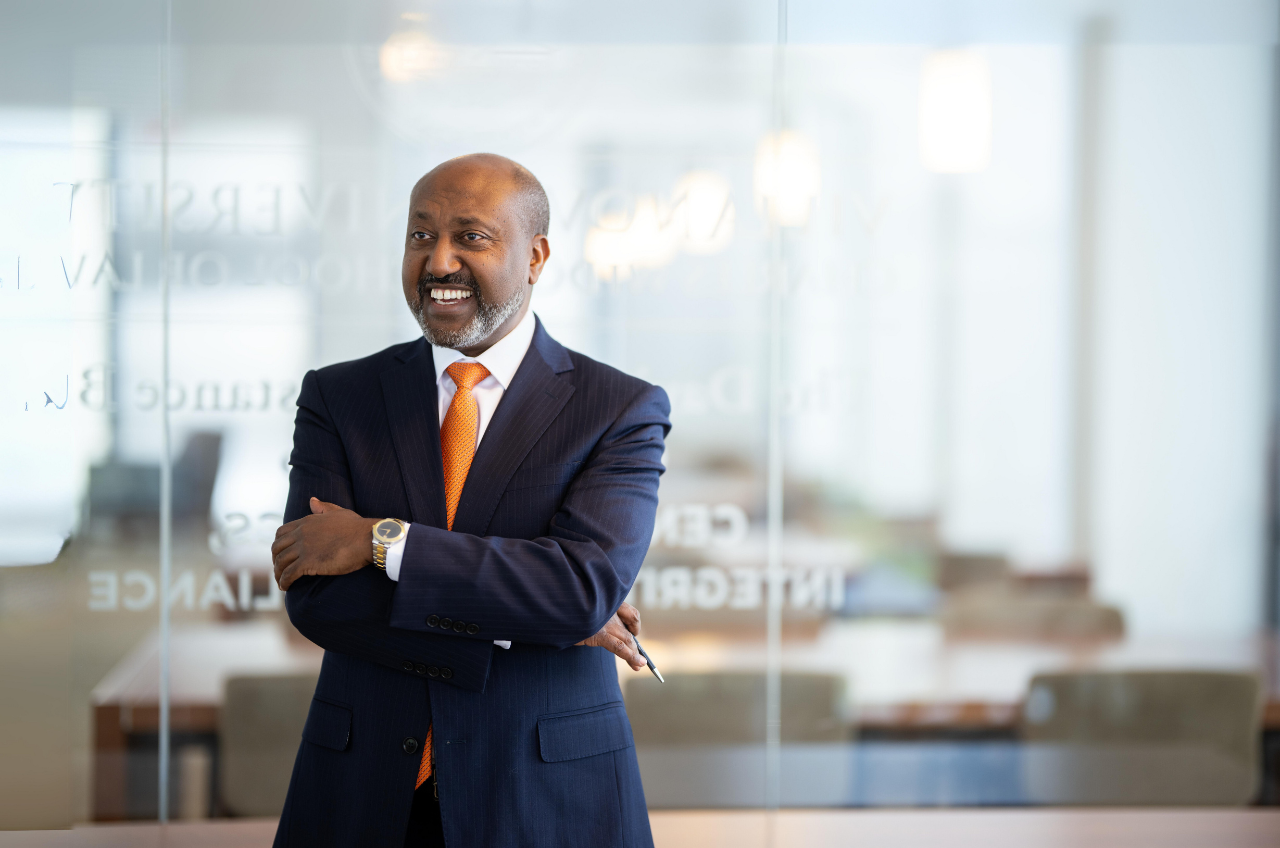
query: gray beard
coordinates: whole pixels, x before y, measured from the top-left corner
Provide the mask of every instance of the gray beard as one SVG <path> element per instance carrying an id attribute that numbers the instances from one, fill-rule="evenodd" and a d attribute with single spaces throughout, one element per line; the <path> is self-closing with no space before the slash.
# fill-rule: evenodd
<path id="1" fill-rule="evenodd" d="M 496 304 L 485 301 L 480 294 L 478 288 L 473 288 L 473 296 L 477 303 L 477 311 L 469 323 L 457 331 L 434 331 L 429 328 L 425 318 L 425 291 L 412 311 L 427 341 L 433 345 L 456 350 L 477 345 L 490 337 L 499 326 L 519 312 L 525 301 L 525 290 L 520 286 L 506 302 Z"/>

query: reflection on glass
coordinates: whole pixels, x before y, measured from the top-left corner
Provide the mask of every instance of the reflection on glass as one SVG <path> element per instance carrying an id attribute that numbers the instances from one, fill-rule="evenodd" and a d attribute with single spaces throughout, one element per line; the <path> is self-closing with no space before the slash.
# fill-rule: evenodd
<path id="1" fill-rule="evenodd" d="M 384 79 L 394 83 L 408 82 L 427 77 L 441 66 L 444 59 L 439 48 L 426 33 L 414 29 L 391 34 L 379 50 L 379 66 Z"/>
<path id="2" fill-rule="evenodd" d="M 782 227 L 802 227 L 809 221 L 812 203 L 819 193 L 821 181 L 818 152 L 812 140 L 797 131 L 784 130 L 762 138 L 757 147 L 754 172 L 754 185 L 758 202 L 772 220 Z"/>
<path id="3" fill-rule="evenodd" d="M 973 50 L 941 50 L 928 55 L 922 65 L 919 97 L 920 155 L 925 168 L 938 173 L 977 173 L 989 166 L 991 156 L 992 90 L 989 65 L 982 54 Z"/>

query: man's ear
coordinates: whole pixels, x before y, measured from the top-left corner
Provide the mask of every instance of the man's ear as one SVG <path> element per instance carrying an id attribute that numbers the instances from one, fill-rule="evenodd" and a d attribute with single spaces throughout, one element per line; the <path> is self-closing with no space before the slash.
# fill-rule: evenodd
<path id="1" fill-rule="evenodd" d="M 544 235 L 538 235 L 533 238 L 531 245 L 528 284 L 532 285 L 536 284 L 550 256 L 550 247 L 548 238 Z"/>

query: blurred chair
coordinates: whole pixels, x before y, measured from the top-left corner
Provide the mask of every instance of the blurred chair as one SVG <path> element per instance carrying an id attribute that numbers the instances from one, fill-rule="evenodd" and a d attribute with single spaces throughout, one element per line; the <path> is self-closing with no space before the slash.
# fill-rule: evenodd
<path id="1" fill-rule="evenodd" d="M 173 472 L 173 514 L 175 518 L 208 521 L 220 458 L 222 435 L 216 432 L 194 432 L 190 436 L 182 452 L 174 463 Z"/>
<path id="2" fill-rule="evenodd" d="M 225 696 L 220 718 L 220 797 L 225 811 L 232 816 L 278 816 L 282 811 L 293 765 L 318 678 L 316 674 L 282 676 L 250 676 L 229 678 L 226 683 Z"/>
<path id="3" fill-rule="evenodd" d="M 963 554 L 952 552 L 944 552 L 939 555 L 937 579 L 938 587 L 944 591 L 951 591 L 975 585 L 987 585 L 1004 582 L 1009 579 L 1011 570 L 1006 558 L 999 554 Z"/>
<path id="4" fill-rule="evenodd" d="M 1010 574 L 1010 581 L 1021 593 L 1032 596 L 1066 598 L 1087 598 L 1091 596 L 1092 576 L 1087 567 L 1075 565 L 1068 568 L 1057 570 L 1033 572 L 1026 571 Z"/>
<path id="5" fill-rule="evenodd" d="M 763 743 L 765 739 L 766 679 L 764 673 L 737 672 L 689 673 L 668 673 L 664 684 L 651 677 L 630 679 L 624 697 L 636 744 L 712 744 Z M 836 675 L 785 673 L 781 682 L 781 739 L 785 742 L 832 742 L 849 740 L 849 732 L 844 719 L 844 680 Z"/>
<path id="6" fill-rule="evenodd" d="M 986 585 L 974 585 L 954 591 L 944 601 L 938 617 L 948 638 L 963 638 L 1050 641 L 1095 641 L 1120 639 L 1126 631 L 1123 616 L 1118 608 L 1098 602 L 1090 598 L 1026 590 L 1010 582 Z"/>
<path id="7" fill-rule="evenodd" d="M 1251 802 L 1257 790 L 1261 700 L 1259 679 L 1253 674 L 1195 671 L 1044 674 L 1032 679 L 1022 712 L 1021 733 L 1025 743 L 1024 772 L 1028 801 L 1041 804 L 1100 805 L 1239 805 Z"/>
<path id="8" fill-rule="evenodd" d="M 651 678 L 633 678 L 626 684 L 625 697 L 650 808 L 758 807 L 764 804 L 766 675 L 748 672 L 682 673 L 667 673 L 665 684 Z M 846 717 L 844 678 L 828 674 L 782 674 L 781 689 L 781 804 L 788 806 L 826 806 L 846 804 L 851 796 L 853 767 L 851 738 Z"/>
<path id="9" fill-rule="evenodd" d="M 90 515 L 94 517 L 118 517 L 158 513 L 160 496 L 160 468 L 155 465 L 133 465 L 111 461 L 90 467 L 88 502 Z M 173 515 L 175 519 L 190 519 L 207 520 L 218 468 L 222 437 L 218 432 L 194 432 L 189 438 L 173 466 Z"/>

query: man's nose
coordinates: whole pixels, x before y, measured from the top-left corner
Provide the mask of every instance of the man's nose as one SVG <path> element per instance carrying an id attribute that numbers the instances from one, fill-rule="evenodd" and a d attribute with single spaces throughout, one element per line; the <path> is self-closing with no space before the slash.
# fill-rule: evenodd
<path id="1" fill-rule="evenodd" d="M 456 254 L 448 240 L 440 239 L 432 249 L 426 264 L 426 270 L 435 277 L 443 277 L 461 269 L 461 264 L 458 260 Z"/>

